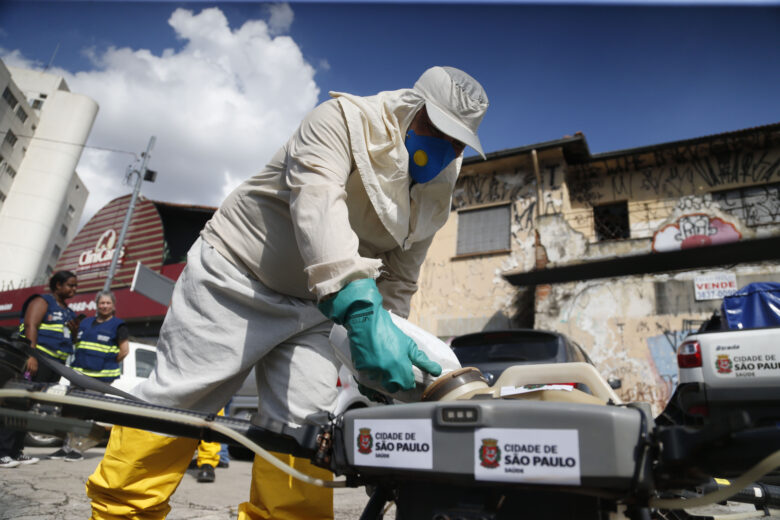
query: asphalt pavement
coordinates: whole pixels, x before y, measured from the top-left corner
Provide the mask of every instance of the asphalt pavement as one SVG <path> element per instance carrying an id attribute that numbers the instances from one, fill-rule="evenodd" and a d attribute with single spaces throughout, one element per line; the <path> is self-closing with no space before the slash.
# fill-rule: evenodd
<path id="1" fill-rule="evenodd" d="M 90 505 L 85 493 L 84 484 L 101 459 L 104 448 L 93 448 L 86 452 L 84 461 L 68 462 L 61 460 L 41 460 L 38 464 L 24 465 L 13 468 L 0 468 L 0 520 L 62 520 L 87 519 L 90 515 Z M 167 520 L 229 520 L 237 518 L 237 504 L 248 500 L 252 462 L 233 460 L 228 468 L 217 468 L 215 483 L 198 483 L 196 479 L 197 470 L 188 470 L 181 483 L 171 500 L 172 509 Z M 335 519 L 340 520 L 357 520 L 367 501 L 367 496 L 363 488 L 335 489 L 334 494 Z M 53 452 L 56 448 L 28 448 L 24 452 L 32 456 L 43 457 Z"/>

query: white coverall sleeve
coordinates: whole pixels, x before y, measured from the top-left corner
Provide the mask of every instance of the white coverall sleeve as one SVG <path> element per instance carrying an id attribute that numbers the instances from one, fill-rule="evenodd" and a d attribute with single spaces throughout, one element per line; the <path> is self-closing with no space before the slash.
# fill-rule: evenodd
<path id="1" fill-rule="evenodd" d="M 404 251 L 400 248 L 395 248 L 382 256 L 385 265 L 377 282 L 378 288 L 383 297 L 383 307 L 404 318 L 408 318 L 411 298 L 418 290 L 418 280 L 422 263 L 432 242 L 433 236 L 425 240 L 415 243 L 409 250 Z"/>
<path id="2" fill-rule="evenodd" d="M 361 257 L 358 252 L 359 241 L 349 222 L 345 186 L 352 168 L 352 156 L 346 123 L 337 101 L 333 100 L 319 105 L 303 121 L 297 131 L 289 141 L 287 162 L 286 181 L 290 190 L 290 210 L 295 236 L 303 261 L 309 289 L 318 299 L 338 291 L 352 281 L 365 278 L 378 278 L 382 260 Z"/>

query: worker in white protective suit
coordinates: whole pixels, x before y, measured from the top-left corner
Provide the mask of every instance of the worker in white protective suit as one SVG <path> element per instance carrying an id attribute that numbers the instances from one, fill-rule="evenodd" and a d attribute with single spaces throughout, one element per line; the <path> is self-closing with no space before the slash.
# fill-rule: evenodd
<path id="1" fill-rule="evenodd" d="M 263 170 L 233 191 L 208 223 L 189 252 L 186 267 L 178 281 L 159 338 L 156 369 L 133 393 L 154 404 L 212 412 L 222 409 L 254 366 L 262 414 L 292 426 L 300 425 L 308 415 L 335 407 L 338 362 L 327 339 L 334 322 L 347 326 L 353 363 L 392 392 L 414 386 L 413 365 L 436 376 L 442 370 L 391 322 L 388 311 L 407 317 L 420 268 L 434 235 L 449 216 L 452 194 L 466 144 L 484 156 L 476 131 L 488 107 L 488 97 L 476 79 L 453 67 L 434 67 L 424 72 L 412 89 L 382 92 L 367 98 L 338 92 L 313 110 Z M 163 518 L 170 509 L 168 501 L 187 467 L 198 441 L 165 437 L 125 427 L 114 427 L 105 456 L 87 483 L 94 518 Z M 289 477 L 256 456 L 249 501 L 239 506 L 239 518 L 322 519 L 333 517 L 332 492 Z M 316 478 L 331 479 L 331 473 L 281 453 L 277 457 Z"/>

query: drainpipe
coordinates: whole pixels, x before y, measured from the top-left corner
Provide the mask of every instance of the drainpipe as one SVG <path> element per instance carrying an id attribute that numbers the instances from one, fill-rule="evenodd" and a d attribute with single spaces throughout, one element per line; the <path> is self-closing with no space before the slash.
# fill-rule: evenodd
<path id="1" fill-rule="evenodd" d="M 531 152 L 532 163 L 536 180 L 537 196 L 537 202 L 536 215 L 537 217 L 541 216 L 542 196 L 542 184 L 539 165 L 537 152 L 535 148 Z"/>
<path id="2" fill-rule="evenodd" d="M 542 183 L 537 152 L 535 148 L 531 152 L 532 163 L 536 180 L 537 196 L 536 219 L 536 225 L 534 226 L 535 242 L 535 270 L 545 269 L 549 261 L 545 249 L 541 243 L 540 235 L 538 229 L 538 222 L 541 215 L 541 207 L 543 203 L 542 192 Z M 533 326 L 536 326 L 536 316 L 538 309 L 539 303 L 548 297 L 551 291 L 551 285 L 539 285 L 534 287 L 534 322 Z"/>

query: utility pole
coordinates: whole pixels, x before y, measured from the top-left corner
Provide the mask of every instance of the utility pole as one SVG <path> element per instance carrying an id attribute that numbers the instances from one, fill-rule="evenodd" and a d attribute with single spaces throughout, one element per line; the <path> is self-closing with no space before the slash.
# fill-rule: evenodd
<path id="1" fill-rule="evenodd" d="M 124 221 L 112 258 L 108 274 L 103 287 L 103 291 L 109 291 L 112 283 L 127 231 L 128 230 L 142 182 L 147 175 L 147 165 L 151 151 L 156 141 L 156 137 L 152 136 L 148 144 L 146 151 L 142 155 L 142 162 L 140 170 L 132 170 L 130 174 L 136 174 L 137 178 L 130 202 Z M 154 175 L 150 175 L 150 180 L 154 181 Z M 153 174 L 152 170 L 148 170 Z"/>

